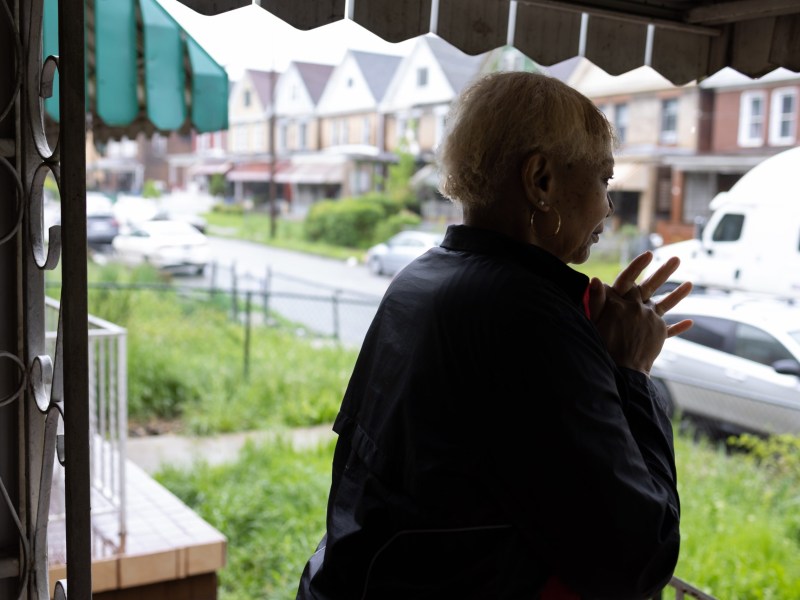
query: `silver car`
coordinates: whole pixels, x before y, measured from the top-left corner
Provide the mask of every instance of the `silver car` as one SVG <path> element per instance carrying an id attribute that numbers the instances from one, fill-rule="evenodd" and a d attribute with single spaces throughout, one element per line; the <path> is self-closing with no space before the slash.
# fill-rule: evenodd
<path id="1" fill-rule="evenodd" d="M 372 273 L 378 275 L 393 275 L 430 248 L 440 245 L 442 238 L 442 234 L 420 231 L 409 230 L 398 233 L 385 242 L 376 245 L 369 249 L 366 256 L 366 264 Z"/>
<path id="2" fill-rule="evenodd" d="M 689 317 L 694 320 L 694 326 L 685 334 L 667 340 L 650 373 L 654 381 L 661 389 L 671 409 L 701 418 L 723 432 L 800 433 L 800 306 L 793 301 L 731 294 L 689 296 L 664 317 L 670 324 Z"/>

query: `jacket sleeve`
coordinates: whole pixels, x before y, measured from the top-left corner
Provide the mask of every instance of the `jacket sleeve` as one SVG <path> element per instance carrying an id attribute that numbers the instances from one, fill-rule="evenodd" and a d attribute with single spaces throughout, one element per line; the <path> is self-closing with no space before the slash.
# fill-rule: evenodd
<path id="1" fill-rule="evenodd" d="M 679 502 L 670 423 L 657 398 L 655 389 L 644 374 L 614 366 L 592 324 L 571 307 L 531 309 L 530 305 L 503 313 L 495 327 L 498 337 L 490 364 L 494 372 L 484 415 L 484 436 L 477 448 L 485 462 L 487 480 L 513 523 L 523 530 L 534 549 L 551 571 L 584 599 L 643 599 L 665 587 L 673 572 L 679 552 Z"/>

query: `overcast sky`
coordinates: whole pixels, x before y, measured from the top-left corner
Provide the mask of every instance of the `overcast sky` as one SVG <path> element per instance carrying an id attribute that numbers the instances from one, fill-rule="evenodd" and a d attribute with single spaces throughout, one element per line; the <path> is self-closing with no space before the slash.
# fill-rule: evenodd
<path id="1" fill-rule="evenodd" d="M 352 49 L 400 55 L 408 52 L 414 40 L 395 44 L 390 44 L 353 22 L 345 20 L 309 31 L 302 31 L 294 28 L 259 7 L 253 5 L 211 17 L 200 15 L 176 0 L 158 0 L 162 5 L 198 43 L 202 45 L 214 59 L 226 68 L 232 80 L 238 79 L 245 68 L 267 70 L 271 68 L 282 70 L 293 60 L 331 64 L 338 64 L 348 48 Z"/>

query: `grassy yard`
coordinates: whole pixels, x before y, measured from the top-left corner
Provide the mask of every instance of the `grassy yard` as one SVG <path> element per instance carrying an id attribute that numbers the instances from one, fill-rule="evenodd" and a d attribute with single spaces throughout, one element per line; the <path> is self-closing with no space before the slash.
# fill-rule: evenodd
<path id="1" fill-rule="evenodd" d="M 800 473 L 774 475 L 740 454 L 730 455 L 712 446 L 679 436 L 675 442 L 682 503 L 682 549 L 676 575 L 721 600 L 788 600 L 800 598 Z M 297 583 L 303 567 L 323 533 L 332 451 L 332 443 L 310 451 L 295 451 L 285 443 L 246 447 L 235 464 L 213 467 L 200 463 L 192 471 L 164 470 L 156 477 L 229 538 L 228 564 L 220 574 L 220 600 L 289 600 L 295 597 Z"/>

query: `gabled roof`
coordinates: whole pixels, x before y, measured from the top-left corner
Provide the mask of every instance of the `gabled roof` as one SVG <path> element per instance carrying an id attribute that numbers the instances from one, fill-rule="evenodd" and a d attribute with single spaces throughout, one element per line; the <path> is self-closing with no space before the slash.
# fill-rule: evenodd
<path id="1" fill-rule="evenodd" d="M 570 79 L 583 59 L 580 57 L 573 57 L 550 66 L 543 69 L 547 74 L 565 83 L 569 83 Z"/>
<path id="2" fill-rule="evenodd" d="M 280 74 L 276 71 L 264 71 L 248 69 L 244 72 L 252 81 L 260 100 L 262 106 L 265 110 L 272 105 L 272 87 L 273 83 L 277 83 L 277 80 Z"/>
<path id="3" fill-rule="evenodd" d="M 482 63 L 485 58 L 485 54 L 473 56 L 466 54 L 446 41 L 434 35 L 427 35 L 422 38 L 426 41 L 448 80 L 455 94 L 458 94 L 475 75 L 479 70 Z"/>
<path id="4" fill-rule="evenodd" d="M 334 68 L 334 65 L 329 65 L 313 63 L 299 62 L 294 61 L 294 64 L 308 91 L 310 97 L 314 105 L 316 105 Z"/>
<path id="5" fill-rule="evenodd" d="M 402 58 L 397 56 L 350 50 L 350 53 L 358 65 L 373 96 L 376 102 L 380 102 L 384 96 L 391 80 Z"/>

